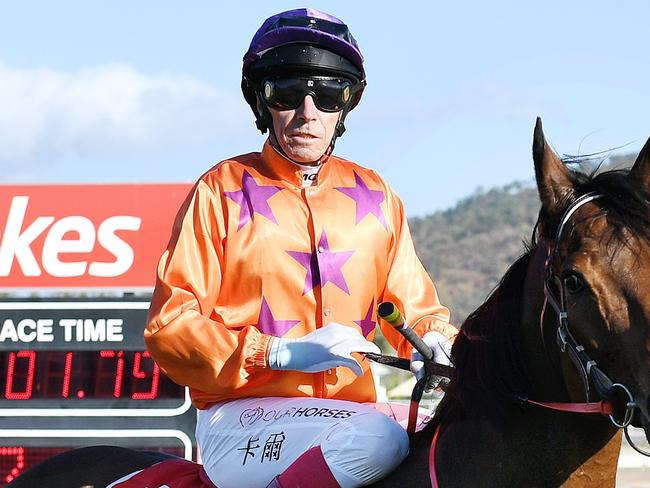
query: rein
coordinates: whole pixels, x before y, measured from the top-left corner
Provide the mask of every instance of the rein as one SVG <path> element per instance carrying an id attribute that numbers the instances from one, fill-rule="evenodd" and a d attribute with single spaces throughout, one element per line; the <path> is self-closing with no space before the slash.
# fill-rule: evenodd
<path id="1" fill-rule="evenodd" d="M 418 417 L 419 404 L 425 391 L 429 385 L 432 377 L 436 376 L 440 377 L 451 378 L 454 368 L 447 365 L 427 361 L 427 373 L 424 377 L 417 381 L 413 389 L 409 405 L 409 415 L 408 419 L 407 432 L 409 436 L 414 435 Z M 375 362 L 400 369 L 410 371 L 410 361 L 406 359 L 386 355 L 371 353 L 366 353 L 365 356 Z"/>

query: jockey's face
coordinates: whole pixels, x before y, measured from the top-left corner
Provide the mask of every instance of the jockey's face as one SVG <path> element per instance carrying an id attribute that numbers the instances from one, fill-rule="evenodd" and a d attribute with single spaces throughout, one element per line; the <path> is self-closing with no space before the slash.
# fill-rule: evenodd
<path id="1" fill-rule="evenodd" d="M 341 112 L 324 112 L 317 108 L 311 95 L 307 95 L 301 105 L 297 109 L 280 111 L 269 108 L 272 117 L 274 130 L 278 143 L 288 157 L 296 162 L 304 164 L 308 164 L 318 161 L 328 148 L 333 136 Z"/>

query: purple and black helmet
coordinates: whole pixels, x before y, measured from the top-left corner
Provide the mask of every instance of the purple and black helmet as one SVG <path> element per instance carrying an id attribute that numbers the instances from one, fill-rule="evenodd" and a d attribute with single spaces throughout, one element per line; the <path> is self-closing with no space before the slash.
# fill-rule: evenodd
<path id="1" fill-rule="evenodd" d="M 243 59 L 242 80 L 242 91 L 256 118 L 257 127 L 264 133 L 270 126 L 269 115 L 258 112 L 256 93 L 260 88 L 261 81 L 268 76 L 287 74 L 313 74 L 348 78 L 354 85 L 361 84 L 360 88 L 355 91 L 355 97 L 345 112 L 352 110 L 359 103 L 365 83 L 365 72 L 363 66 L 363 58 L 356 41 L 345 24 L 336 17 L 315 9 L 302 8 L 282 12 L 267 19 L 255 34 Z M 341 120 L 341 133 L 344 128 Z"/>

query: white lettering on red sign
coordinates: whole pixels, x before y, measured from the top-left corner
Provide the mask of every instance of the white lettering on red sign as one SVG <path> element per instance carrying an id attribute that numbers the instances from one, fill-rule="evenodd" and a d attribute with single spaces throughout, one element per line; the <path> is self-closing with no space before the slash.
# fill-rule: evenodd
<path id="1" fill-rule="evenodd" d="M 113 277 L 121 275 L 128 271 L 134 262 L 134 249 L 116 234 L 117 231 L 136 231 L 140 229 L 142 219 L 134 216 L 112 216 L 101 222 L 96 231 L 94 222 L 84 216 L 68 216 L 57 220 L 52 216 L 40 216 L 23 229 L 29 198 L 25 196 L 17 196 L 12 199 L 5 227 L 0 244 L 0 277 L 9 276 L 13 262 L 16 261 L 24 276 L 39 276 L 44 272 L 54 277 L 74 277 L 86 275 L 100 277 Z M 67 254 L 81 255 L 90 253 L 94 250 L 96 242 L 115 257 L 114 261 L 107 262 L 82 260 L 72 261 L 64 261 L 60 258 Z M 42 270 L 31 247 L 35 240 L 47 230 L 41 254 Z M 72 232 L 76 237 L 69 237 Z"/>

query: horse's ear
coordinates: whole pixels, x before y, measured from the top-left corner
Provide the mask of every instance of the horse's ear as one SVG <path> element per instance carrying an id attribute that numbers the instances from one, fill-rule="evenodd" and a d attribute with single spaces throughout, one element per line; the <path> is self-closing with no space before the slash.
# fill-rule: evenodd
<path id="1" fill-rule="evenodd" d="M 644 183 L 645 188 L 650 189 L 650 139 L 647 141 L 641 150 L 635 162 L 630 174 Z"/>
<path id="2" fill-rule="evenodd" d="M 541 118 L 537 117 L 533 141 L 533 155 L 537 185 L 540 199 L 544 208 L 551 214 L 557 214 L 562 210 L 564 202 L 568 194 L 572 192 L 574 188 L 568 170 L 557 154 L 554 152 L 547 142 L 544 135 L 542 125 Z"/>

